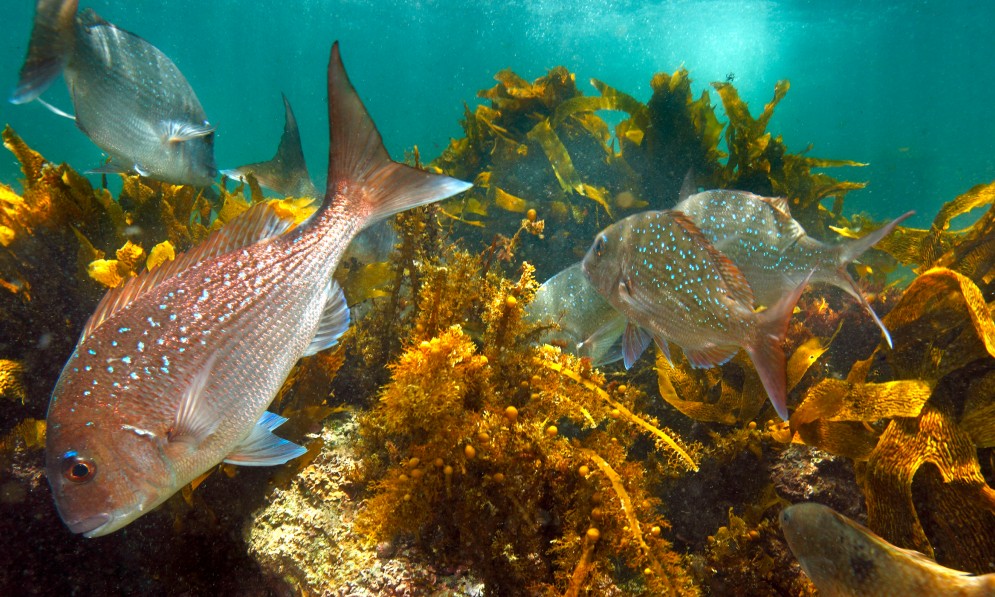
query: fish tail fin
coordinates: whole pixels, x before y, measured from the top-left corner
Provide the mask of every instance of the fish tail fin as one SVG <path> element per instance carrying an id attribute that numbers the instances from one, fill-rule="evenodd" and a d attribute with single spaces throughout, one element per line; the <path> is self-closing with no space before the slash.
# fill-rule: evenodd
<path id="1" fill-rule="evenodd" d="M 837 258 L 837 278 L 836 285 L 855 298 L 867 312 L 881 331 L 883 336 L 890 349 L 893 345 L 890 333 L 866 300 L 856 282 L 847 271 L 847 266 L 862 254 L 892 232 L 901 222 L 914 215 L 915 211 L 909 211 L 890 222 L 881 228 L 861 238 L 839 245 L 839 252 Z"/>
<path id="2" fill-rule="evenodd" d="M 841 244 L 838 257 L 838 263 L 843 267 L 854 261 L 861 255 L 888 235 L 903 221 L 915 214 L 915 211 L 908 211 L 879 229 L 872 232 L 863 237 Z"/>
<path id="3" fill-rule="evenodd" d="M 72 53 L 75 42 L 75 19 L 78 7 L 78 0 L 39 0 L 37 4 L 33 28 L 25 61 L 21 69 L 19 82 L 9 98 L 10 103 L 20 104 L 32 101 L 48 88 L 53 81 L 62 71 Z"/>
<path id="4" fill-rule="evenodd" d="M 353 203 L 348 210 L 363 217 L 367 226 L 374 222 L 404 210 L 443 199 L 470 188 L 471 184 L 445 176 L 429 173 L 391 160 L 383 144 L 381 136 L 349 80 L 340 59 L 339 49 L 337 41 L 332 48 L 328 69 L 328 86 L 330 137 L 329 162 L 324 209 L 340 194 Z"/>
<path id="5" fill-rule="evenodd" d="M 759 314 L 758 335 L 745 348 L 751 359 L 777 413 L 783 420 L 788 421 L 786 377 L 786 357 L 783 349 L 783 345 L 792 313 L 812 274 L 810 273 L 805 280 L 765 311 Z"/>

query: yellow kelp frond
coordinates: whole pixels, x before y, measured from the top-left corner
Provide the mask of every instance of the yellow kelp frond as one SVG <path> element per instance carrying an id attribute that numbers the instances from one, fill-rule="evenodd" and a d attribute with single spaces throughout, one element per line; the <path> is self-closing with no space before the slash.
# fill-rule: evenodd
<path id="1" fill-rule="evenodd" d="M 165 262 L 174 260 L 176 256 L 176 252 L 171 243 L 167 240 L 154 246 L 150 251 L 146 263 L 146 267 L 149 271 Z"/>
<path id="2" fill-rule="evenodd" d="M 119 286 L 127 279 L 136 275 L 136 271 L 145 262 L 145 254 L 141 246 L 128 242 L 116 252 L 117 259 L 111 260 L 99 259 L 90 263 L 87 268 L 89 276 L 109 288 L 115 288 Z"/>
<path id="3" fill-rule="evenodd" d="M 672 362 L 668 361 L 662 353 L 658 353 L 656 363 L 660 396 L 680 412 L 695 420 L 729 425 L 744 424 L 757 416 L 767 399 L 767 394 L 753 367 L 743 353 L 738 354 L 728 366 L 738 367 L 742 373 L 742 384 L 735 384 L 724 378 L 723 368 L 695 369 L 685 359 L 679 347 L 671 345 Z"/>
<path id="4" fill-rule="evenodd" d="M 856 384 L 834 379 L 824 379 L 807 392 L 802 402 L 791 416 L 791 428 L 795 434 L 795 440 L 831 453 L 845 456 L 858 460 L 866 459 L 878 440 L 878 432 L 867 425 L 883 419 L 917 416 L 931 395 L 933 387 L 928 382 L 917 380 L 894 381 L 877 384 Z"/>
<path id="5" fill-rule="evenodd" d="M 905 292 L 897 305 L 883 320 L 892 334 L 894 349 L 890 351 L 879 350 L 891 369 L 895 378 L 937 380 L 979 358 L 995 357 L 995 325 L 981 292 L 971 280 L 960 274 L 944 268 L 935 268 L 919 276 Z"/>
<path id="6" fill-rule="evenodd" d="M 7 400 L 19 402 L 24 405 L 26 398 L 26 390 L 24 386 L 24 367 L 20 362 L 7 359 L 0 359 L 0 400 Z"/>
<path id="7" fill-rule="evenodd" d="M 995 534 L 995 492 L 985 481 L 976 458 L 975 448 L 970 437 L 956 426 L 948 414 L 928 405 L 917 418 L 898 418 L 889 424 L 858 478 L 867 499 L 868 527 L 896 546 L 914 549 L 933 557 L 935 541 L 940 564 L 973 572 L 989 571 L 995 558 L 995 544 L 990 540 Z M 927 538 L 913 499 L 913 483 L 924 483 L 926 487 L 920 495 L 926 496 L 928 513 L 943 523 L 931 526 L 934 538 Z"/>

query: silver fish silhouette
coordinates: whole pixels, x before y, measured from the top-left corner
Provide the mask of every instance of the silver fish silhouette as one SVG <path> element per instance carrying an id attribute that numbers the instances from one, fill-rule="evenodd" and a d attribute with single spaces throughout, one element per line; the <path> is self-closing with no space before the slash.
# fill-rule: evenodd
<path id="1" fill-rule="evenodd" d="M 977 576 L 944 567 L 915 551 L 898 548 L 879 537 L 866 528 L 825 506 L 815 503 L 800 503 L 785 508 L 780 515 L 781 528 L 790 548 L 822 597 L 881 597 L 948 596 L 977 597 L 995 595 L 995 573 Z"/>
<path id="2" fill-rule="evenodd" d="M 244 182 L 247 174 L 252 174 L 262 186 L 273 190 L 286 196 L 299 197 L 317 197 L 317 190 L 310 177 L 304 157 L 297 121 L 286 95 L 282 95 L 285 109 L 285 125 L 275 156 L 269 161 L 250 164 L 221 172 L 230 178 Z"/>
<path id="3" fill-rule="evenodd" d="M 74 107 L 76 124 L 92 141 L 110 156 L 112 163 L 94 171 L 132 171 L 144 176 L 176 184 L 211 185 L 216 175 L 213 147 L 214 127 L 209 124 L 203 109 L 192 88 L 174 63 L 159 50 L 140 37 L 106 22 L 88 8 L 77 16 L 77 0 L 39 0 L 27 56 L 20 74 L 20 82 L 10 98 L 11 103 L 19 104 L 35 100 L 63 71 Z"/>
<path id="4" fill-rule="evenodd" d="M 893 231 L 896 226 L 915 212 L 910 211 L 862 238 L 837 244 L 826 244 L 808 236 L 802 226 L 791 216 L 787 201 L 782 198 L 769 198 L 742 191 L 726 190 L 709 190 L 689 196 L 673 208 L 686 214 L 715 246 L 734 262 L 746 277 L 759 304 L 770 305 L 811 273 L 811 283 L 825 283 L 838 287 L 856 299 L 879 327 L 889 347 L 893 345 L 889 332 L 873 310 L 848 272 L 846 267 L 867 250 Z"/>
<path id="5" fill-rule="evenodd" d="M 626 326 L 626 318 L 607 302 L 584 275 L 580 263 L 576 263 L 553 276 L 541 285 L 527 309 L 526 313 L 529 320 L 541 323 L 557 323 L 558 329 L 548 331 L 541 341 L 563 344 L 565 349 L 578 356 L 590 358 L 596 367 L 622 359 L 622 336 Z"/>
<path id="6" fill-rule="evenodd" d="M 778 414 L 787 421 L 785 357 L 782 346 L 793 309 L 807 282 L 807 278 L 761 314 L 754 311 L 754 296 L 746 279 L 736 266 L 710 243 L 687 216 L 675 210 L 643 212 L 620 220 L 599 233 L 582 263 L 583 270 L 597 290 L 630 321 L 623 335 L 623 358 L 628 369 L 653 339 L 669 359 L 669 341 L 678 344 L 695 367 L 713 367 L 728 361 L 742 347 L 748 353 Z"/>
<path id="7" fill-rule="evenodd" d="M 59 514 L 72 531 L 92 537 L 113 532 L 155 507 L 200 474 L 223 460 L 242 465 L 276 465 L 301 454 L 303 449 L 270 433 L 283 419 L 265 410 L 299 358 L 332 347 L 348 326 L 349 315 L 342 292 L 330 278 L 350 239 L 364 226 L 402 210 L 446 198 L 472 186 L 448 177 L 431 174 L 391 161 L 380 136 L 345 74 L 336 42 L 332 49 L 328 70 L 329 118 L 331 132 L 327 190 L 321 207 L 309 220 L 294 228 L 265 203 L 258 204 L 187 253 L 108 292 L 88 322 L 54 389 L 49 408 L 46 469 Z"/>

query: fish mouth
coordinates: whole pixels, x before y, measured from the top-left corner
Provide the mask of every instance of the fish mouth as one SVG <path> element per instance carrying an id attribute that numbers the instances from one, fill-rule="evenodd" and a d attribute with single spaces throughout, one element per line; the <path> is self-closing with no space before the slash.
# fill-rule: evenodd
<path id="1" fill-rule="evenodd" d="M 107 513 L 103 513 L 80 520 L 69 522 L 65 522 L 73 533 L 82 534 L 87 537 L 92 537 L 101 534 L 98 531 L 112 521 L 113 517 Z"/>

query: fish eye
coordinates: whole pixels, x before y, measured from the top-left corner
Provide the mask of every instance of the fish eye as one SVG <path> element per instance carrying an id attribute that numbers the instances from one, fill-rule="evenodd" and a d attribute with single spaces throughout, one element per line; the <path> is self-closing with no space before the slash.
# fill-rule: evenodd
<path id="1" fill-rule="evenodd" d="M 70 451 L 64 456 L 62 467 L 63 476 L 68 480 L 75 483 L 83 483 L 92 479 L 96 472 L 96 464 L 90 459 L 81 457 L 74 451 Z"/>
<path id="2" fill-rule="evenodd" d="M 597 238 L 595 242 L 594 249 L 595 254 L 599 257 L 603 255 L 603 254 L 606 249 L 607 241 L 606 236 L 602 235 Z"/>

